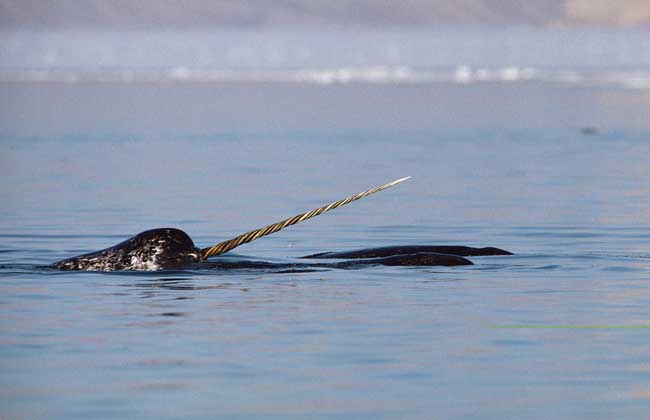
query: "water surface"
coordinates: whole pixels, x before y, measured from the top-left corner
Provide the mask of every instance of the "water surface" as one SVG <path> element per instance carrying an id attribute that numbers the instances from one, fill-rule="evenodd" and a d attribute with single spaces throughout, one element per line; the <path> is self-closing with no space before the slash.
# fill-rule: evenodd
<path id="1" fill-rule="evenodd" d="M 650 405 L 649 321 L 650 227 L 648 94 L 642 90 L 558 85 L 535 81 L 518 83 L 377 85 L 361 83 L 338 85 L 267 83 L 7 83 L 0 85 L 3 152 L 0 157 L 0 415 L 3 419 L 172 418 L 592 418 L 642 418 Z M 237 249 L 234 257 L 286 262 L 306 253 L 398 244 L 458 244 L 501 247 L 517 253 L 513 256 L 472 258 L 476 265 L 465 267 L 378 267 L 293 273 L 270 273 L 264 270 L 210 270 L 139 273 L 57 273 L 39 267 L 56 260 L 109 246 L 147 228 L 174 226 L 186 230 L 201 247 L 404 175 L 414 176 L 409 182 Z"/>

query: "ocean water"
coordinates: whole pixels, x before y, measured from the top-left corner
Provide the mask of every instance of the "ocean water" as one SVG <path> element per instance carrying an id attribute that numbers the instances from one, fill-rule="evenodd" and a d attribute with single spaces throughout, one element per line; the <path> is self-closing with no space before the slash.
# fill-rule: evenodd
<path id="1" fill-rule="evenodd" d="M 650 94 L 641 84 L 569 83 L 539 79 L 463 81 L 456 80 L 366 81 L 204 80 L 153 77 L 129 81 L 76 69 L 78 80 L 7 78 L 0 84 L 0 419 L 166 418 L 328 418 L 634 419 L 646 417 L 650 406 L 650 183 Z M 221 258 L 284 262 L 309 253 L 398 244 L 455 244 L 502 247 L 515 256 L 471 258 L 476 265 L 459 267 L 373 267 L 292 272 L 263 269 L 95 273 L 54 272 L 42 266 L 64 258 L 110 246 L 142 230 L 170 225 L 185 230 L 199 246 L 205 246 L 408 174 L 411 181 L 242 247 Z"/>
<path id="2" fill-rule="evenodd" d="M 356 82 L 402 84 L 429 82 L 469 83 L 490 81 L 511 82 L 522 80 L 538 80 L 573 85 L 609 85 L 637 89 L 650 89 L 650 28 L 625 29 L 581 27 L 551 28 L 529 27 L 442 27 L 372 29 L 361 27 L 233 28 L 137 28 L 117 30 L 68 29 L 14 30 L 0 28 L 0 81 L 57 81 L 68 82 L 87 81 L 156 82 L 179 81 L 208 82 L 283 82 L 327 84 Z"/>

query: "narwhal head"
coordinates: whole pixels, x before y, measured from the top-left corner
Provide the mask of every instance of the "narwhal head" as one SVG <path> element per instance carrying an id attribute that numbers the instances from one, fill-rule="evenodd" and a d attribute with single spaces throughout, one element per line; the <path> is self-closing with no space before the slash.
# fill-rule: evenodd
<path id="1" fill-rule="evenodd" d="M 411 177 L 404 177 L 383 185 L 378 186 L 313 210 L 243 234 L 208 248 L 200 249 L 195 247 L 190 237 L 181 230 L 170 228 L 155 229 L 143 232 L 121 243 L 107 249 L 75 257 L 54 263 L 51 267 L 63 270 L 92 270 L 101 271 L 124 270 L 151 270 L 177 268 L 200 262 L 214 256 L 222 254 L 244 244 L 279 231 L 285 228 L 342 206 L 398 184 Z"/>
<path id="2" fill-rule="evenodd" d="M 200 250 L 196 248 L 191 238 L 182 230 L 171 228 L 160 228 L 142 232 L 112 247 L 99 251 L 67 259 L 53 264 L 54 268 L 65 270 L 85 270 L 102 271 L 125 270 L 153 270 L 178 268 L 202 261 Z"/>

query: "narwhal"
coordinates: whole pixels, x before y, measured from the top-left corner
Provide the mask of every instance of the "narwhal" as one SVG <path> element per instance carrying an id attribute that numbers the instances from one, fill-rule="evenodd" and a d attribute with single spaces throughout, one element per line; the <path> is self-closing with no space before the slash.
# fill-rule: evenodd
<path id="1" fill-rule="evenodd" d="M 237 247 L 291 226 L 398 184 L 411 177 L 404 177 L 318 208 L 248 232 L 210 247 L 198 248 L 188 234 L 176 228 L 160 228 L 144 231 L 118 244 L 102 250 L 77 256 L 53 263 L 50 267 L 61 270 L 88 271 L 138 270 L 145 271 L 203 266 L 209 265 L 208 259 L 225 253 Z M 345 260 L 332 263 L 323 263 L 303 264 L 304 266 L 346 268 L 369 265 L 448 266 L 473 264 L 465 256 L 502 255 L 511 255 L 510 252 L 497 248 L 476 248 L 460 246 L 423 246 L 393 246 L 341 252 L 329 252 L 309 255 L 300 258 L 311 259 L 334 259 Z M 295 267 L 298 264 L 283 264 L 261 263 L 256 266 Z"/>

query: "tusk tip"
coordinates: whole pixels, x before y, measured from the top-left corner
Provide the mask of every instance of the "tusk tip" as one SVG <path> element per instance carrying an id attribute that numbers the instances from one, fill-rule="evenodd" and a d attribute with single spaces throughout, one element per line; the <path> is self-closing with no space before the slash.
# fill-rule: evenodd
<path id="1" fill-rule="evenodd" d="M 412 178 L 411 176 L 408 176 L 401 178 L 391 182 L 388 184 L 386 185 L 392 186 L 402 182 L 408 180 Z"/>

